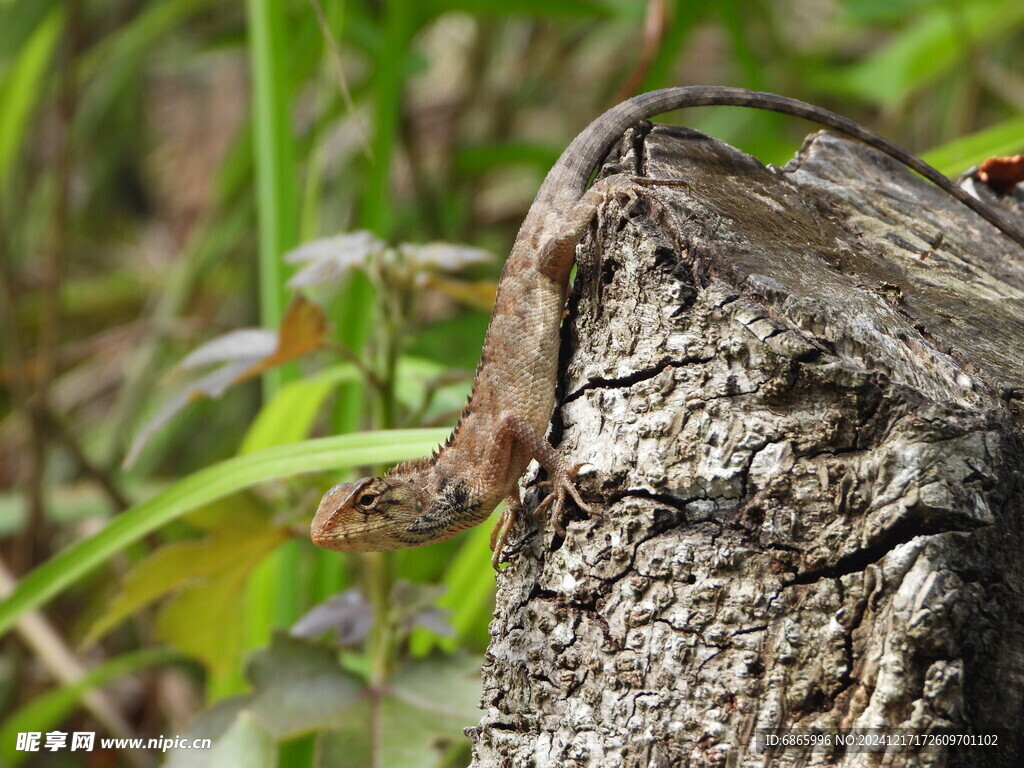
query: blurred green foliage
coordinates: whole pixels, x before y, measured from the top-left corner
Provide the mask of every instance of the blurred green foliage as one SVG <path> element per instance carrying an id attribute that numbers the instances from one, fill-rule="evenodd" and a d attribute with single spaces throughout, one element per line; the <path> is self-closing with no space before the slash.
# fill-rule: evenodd
<path id="1" fill-rule="evenodd" d="M 668 85 L 720 83 L 775 91 L 814 102 L 866 123 L 951 173 L 1022 148 L 1024 5 L 1014 0 L 653 1 L 627 0 L 248 0 L 0 0 L 0 404 L 0 566 L 22 581 L 1 606 L 0 705 L 12 728 L 99 730 L 102 735 L 173 735 L 203 705 L 218 702 L 192 729 L 219 737 L 203 764 L 305 765 L 317 760 L 380 760 L 386 766 L 464 765 L 474 689 L 465 672 L 479 665 L 494 596 L 485 525 L 435 547 L 386 555 L 346 556 L 315 550 L 305 532 L 320 495 L 329 485 L 427 450 L 445 431 L 383 433 L 377 430 L 451 425 L 469 385 L 501 260 L 440 270 L 412 266 L 400 245 L 442 240 L 505 252 L 544 173 L 574 134 L 602 109 L 634 92 Z M 177 363 L 206 341 L 246 326 L 262 326 L 303 351 L 271 365 L 243 342 L 228 363 L 253 353 L 263 385 L 237 383 L 216 400 L 188 401 L 149 439 L 130 468 L 122 465 L 133 436 L 192 385 Z M 670 116 L 778 163 L 792 155 L 808 126 L 776 115 L 715 108 Z M 372 231 L 384 249 L 331 282 L 289 287 L 296 268 L 282 257 L 300 244 L 354 230 Z M 298 294 L 320 307 L 322 328 L 285 333 L 281 319 Z M 78 753 L 17 753 L 5 741 L 0 755 L 31 765 L 81 765 Z M 312 669 L 326 705 L 305 718 L 300 684 Z M 400 719 L 391 742 L 363 737 L 372 718 Z M 301 641 L 276 634 L 297 624 L 318 628 Z M 453 685 L 452 707 L 439 710 L 429 698 Z M 132 683 L 91 696 L 116 675 Z M 143 764 L 126 750 L 109 763 Z M 52 625 L 40 630 L 38 608 Z"/>

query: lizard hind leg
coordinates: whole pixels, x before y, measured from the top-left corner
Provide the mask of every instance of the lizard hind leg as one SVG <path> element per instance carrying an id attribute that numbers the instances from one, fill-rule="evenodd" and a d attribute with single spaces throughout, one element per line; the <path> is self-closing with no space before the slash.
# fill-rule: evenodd
<path id="1" fill-rule="evenodd" d="M 570 498 L 583 513 L 596 514 L 592 507 L 583 501 L 578 489 L 576 480 L 582 469 L 590 465 L 585 463 L 570 465 L 562 457 L 540 433 L 518 414 L 505 412 L 502 416 L 494 446 L 513 444 L 529 458 L 535 459 L 547 472 L 548 480 L 540 485 L 550 486 L 550 494 L 535 508 L 534 513 L 538 518 L 550 509 L 549 515 L 556 532 L 564 538 L 565 532 L 562 520 L 566 503 Z M 495 533 L 492 540 L 496 541 L 500 534 Z M 521 474 L 522 470 L 518 468 L 516 474 Z M 509 529 L 514 520 L 508 523 Z M 503 524 L 500 517 L 498 525 Z"/>
<path id="2" fill-rule="evenodd" d="M 594 514 L 593 508 L 582 500 L 576 486 L 575 479 L 582 469 L 590 465 L 584 463 L 573 465 L 563 463 L 561 469 L 556 471 L 553 478 L 538 484 L 543 487 L 554 486 L 549 494 L 534 510 L 534 519 L 542 519 L 546 510 L 550 507 L 549 519 L 558 536 L 563 538 L 567 535 L 562 521 L 566 499 L 570 497 L 581 510 L 589 514 Z M 512 530 L 525 511 L 516 488 L 505 500 L 504 506 L 491 532 L 490 538 L 491 564 L 495 571 L 499 571 L 503 553 Z"/>

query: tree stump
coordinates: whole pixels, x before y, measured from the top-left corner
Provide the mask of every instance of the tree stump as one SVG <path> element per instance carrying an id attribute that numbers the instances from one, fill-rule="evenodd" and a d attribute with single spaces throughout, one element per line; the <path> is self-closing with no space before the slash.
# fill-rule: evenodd
<path id="1" fill-rule="evenodd" d="M 790 164 L 776 169 L 693 130 L 645 126 L 623 138 L 604 170 L 678 182 L 654 187 L 624 209 L 610 204 L 580 248 L 578 276 L 563 333 L 561 389 L 551 439 L 569 461 L 595 465 L 582 490 L 603 514 L 590 518 L 573 509 L 562 538 L 547 521 L 526 521 L 512 537 L 511 565 L 501 573 L 479 726 L 469 729 L 476 768 L 821 765 L 1010 766 L 1024 753 L 1024 616 L 1022 482 L 1024 475 L 1024 255 L 1020 247 L 947 195 L 873 149 L 823 133 L 813 135 Z M 794 729 L 825 734 L 852 728 L 874 728 L 855 747 L 793 745 L 766 751 L 757 738 Z M 885 734 L 926 734 L 942 729 L 998 743 L 994 746 L 893 745 L 865 750 Z M 994 202 L 1019 216 L 1019 202 Z"/>

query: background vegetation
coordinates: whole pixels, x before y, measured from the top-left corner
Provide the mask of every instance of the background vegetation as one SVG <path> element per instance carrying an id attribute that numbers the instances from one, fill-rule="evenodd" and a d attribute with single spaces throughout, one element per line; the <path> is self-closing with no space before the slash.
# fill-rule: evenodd
<path id="1" fill-rule="evenodd" d="M 676 84 L 727 84 L 780 92 L 820 104 L 872 126 L 950 173 L 1024 146 L 1024 5 L 1017 0 L 521 0 L 159 0 L 0 0 L 0 595 L 0 762 L 14 765 L 150 765 L 167 759 L 153 750 L 17 751 L 17 732 L 95 731 L 102 736 L 217 736 L 214 751 L 173 753 L 171 765 L 464 766 L 469 749 L 459 730 L 472 723 L 492 598 L 486 525 L 439 546 L 388 555 L 351 556 L 319 551 L 308 542 L 308 525 L 322 492 L 334 483 L 426 452 L 445 435 L 469 388 L 500 263 L 544 173 L 575 133 L 604 108 L 638 91 Z M 671 116 L 777 163 L 788 159 L 809 126 L 778 116 L 723 108 Z"/>

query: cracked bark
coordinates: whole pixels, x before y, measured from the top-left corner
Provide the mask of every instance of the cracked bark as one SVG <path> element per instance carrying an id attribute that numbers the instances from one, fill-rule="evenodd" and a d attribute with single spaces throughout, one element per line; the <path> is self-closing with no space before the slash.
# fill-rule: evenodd
<path id="1" fill-rule="evenodd" d="M 471 735 L 475 767 L 514 766 L 1017 765 L 1024 715 L 1024 608 L 1021 561 L 1024 392 L 1024 259 L 1019 248 L 962 206 L 875 151 L 825 134 L 816 134 L 786 168 L 772 168 L 694 131 L 656 127 L 627 135 L 605 169 L 681 182 L 650 188 L 629 206 L 605 208 L 580 251 L 579 273 L 564 331 L 562 390 L 551 437 L 568 460 L 597 467 L 581 485 L 604 512 L 599 519 L 570 514 L 564 541 L 549 523 L 524 522 L 513 537 L 519 550 L 499 579 L 498 602 L 484 674 L 483 717 Z M 759 728 L 905 727 L 922 731 L 940 726 L 1000 737 L 996 748 L 888 753 L 754 752 L 752 738 Z"/>

